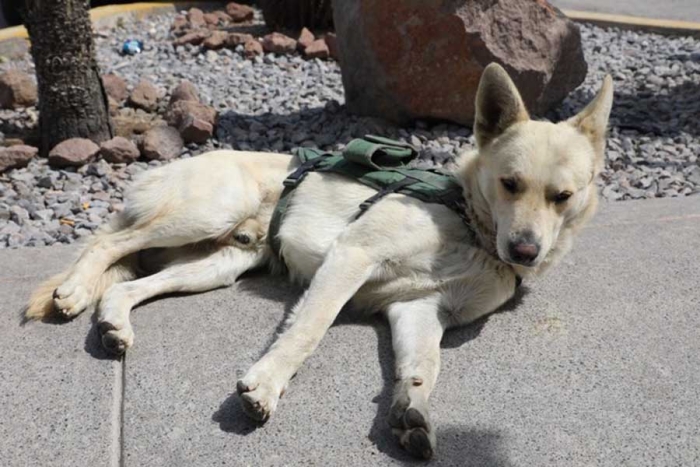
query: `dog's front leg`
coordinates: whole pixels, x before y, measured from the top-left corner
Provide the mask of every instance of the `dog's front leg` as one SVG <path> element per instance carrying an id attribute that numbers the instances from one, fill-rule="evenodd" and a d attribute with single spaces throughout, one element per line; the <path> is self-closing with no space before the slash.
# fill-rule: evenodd
<path id="1" fill-rule="evenodd" d="M 334 247 L 316 273 L 307 291 L 293 310 L 293 322 L 287 331 L 282 334 L 269 350 L 248 372 L 236 385 L 244 409 L 248 415 L 257 420 L 266 421 L 276 408 L 279 398 L 285 389 L 287 384 L 305 360 L 315 349 L 343 306 L 371 276 L 375 264 L 364 248 L 344 246 L 341 244 Z"/>
<path id="2" fill-rule="evenodd" d="M 390 306 L 387 313 L 391 328 L 396 364 L 395 383 L 393 400 L 388 419 L 402 446 L 415 456 L 429 459 L 433 454 L 436 444 L 435 432 L 430 420 L 428 405 L 428 400 L 437 379 L 440 365 L 440 341 L 446 327 L 439 313 L 439 304 L 440 296 L 436 294 L 419 300 L 395 303 Z"/>

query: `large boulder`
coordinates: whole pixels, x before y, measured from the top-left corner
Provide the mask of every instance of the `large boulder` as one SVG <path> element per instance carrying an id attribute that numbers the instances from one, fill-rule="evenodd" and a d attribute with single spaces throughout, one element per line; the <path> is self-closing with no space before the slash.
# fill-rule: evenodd
<path id="1" fill-rule="evenodd" d="M 334 18 L 347 105 L 351 111 L 362 115 L 377 116 L 402 123 L 415 118 L 432 118 L 449 120 L 462 124 L 473 124 L 475 94 L 482 71 L 490 62 L 497 62 L 507 70 L 520 90 L 527 106 L 534 114 L 541 114 L 559 102 L 583 81 L 587 71 L 578 27 L 545 0 L 456 0 L 448 2 L 441 0 L 404 1 L 400 0 L 335 0 L 334 5 Z"/>

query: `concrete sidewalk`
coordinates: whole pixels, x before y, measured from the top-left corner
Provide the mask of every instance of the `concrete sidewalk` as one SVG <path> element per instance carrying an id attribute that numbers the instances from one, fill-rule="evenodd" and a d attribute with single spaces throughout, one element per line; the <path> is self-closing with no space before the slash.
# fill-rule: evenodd
<path id="1" fill-rule="evenodd" d="M 258 429 L 243 416 L 234 393 L 236 379 L 263 351 L 298 291 L 280 281 L 264 277 L 246 277 L 236 287 L 199 295 L 164 298 L 141 307 L 133 315 L 137 343 L 123 361 L 112 361 L 101 351 L 88 314 L 64 325 L 33 323 L 20 328 L 18 313 L 28 294 L 40 279 L 59 270 L 74 254 L 75 249 L 56 247 L 0 252 L 0 463 L 4 466 L 132 466 L 415 465 L 396 445 L 383 418 L 389 406 L 392 369 L 390 334 L 380 319 L 361 325 L 343 317 L 291 385 L 272 420 Z M 700 288 L 700 196 L 685 199 L 614 203 L 607 205 L 577 243 L 573 253 L 544 279 L 526 285 L 516 303 L 484 322 L 447 334 L 443 342 L 443 367 L 431 406 L 439 443 L 434 465 L 457 466 L 680 466 L 700 464 Z"/>
<path id="2" fill-rule="evenodd" d="M 695 0 L 580 0 L 549 0 L 551 4 L 561 9 L 582 11 L 660 19 L 700 22 L 700 2 Z"/>

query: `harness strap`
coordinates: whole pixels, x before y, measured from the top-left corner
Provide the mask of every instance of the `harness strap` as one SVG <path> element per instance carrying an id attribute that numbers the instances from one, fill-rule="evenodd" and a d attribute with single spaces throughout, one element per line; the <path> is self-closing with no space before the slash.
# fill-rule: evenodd
<path id="1" fill-rule="evenodd" d="M 393 183 L 382 189 L 359 205 L 359 211 L 355 218 L 355 221 L 364 214 L 371 206 L 384 197 L 389 194 L 398 192 L 402 188 L 417 182 L 415 180 L 407 177 L 404 179 Z"/>

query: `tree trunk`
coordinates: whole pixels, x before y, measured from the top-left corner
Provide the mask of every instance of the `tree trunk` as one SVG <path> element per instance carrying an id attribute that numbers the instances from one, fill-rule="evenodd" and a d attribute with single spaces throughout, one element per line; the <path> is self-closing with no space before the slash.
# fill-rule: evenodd
<path id="1" fill-rule="evenodd" d="M 258 4 L 262 10 L 265 22 L 268 27 L 272 29 L 279 30 L 291 29 L 292 30 L 299 30 L 305 27 L 314 30 L 328 30 L 333 28 L 333 24 L 331 0 L 259 0 Z"/>
<path id="2" fill-rule="evenodd" d="M 39 127 L 41 142 L 40 150 L 44 156 L 57 144 L 67 139 L 76 137 L 87 138 L 99 143 L 112 137 L 107 96 L 103 86 L 95 55 L 89 11 L 89 0 L 22 0 L 24 4 L 24 21 L 30 37 L 32 54 L 36 69 L 38 88 Z"/>

